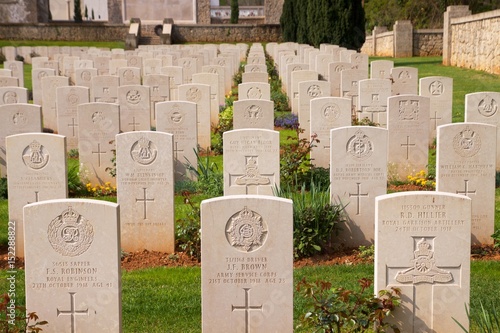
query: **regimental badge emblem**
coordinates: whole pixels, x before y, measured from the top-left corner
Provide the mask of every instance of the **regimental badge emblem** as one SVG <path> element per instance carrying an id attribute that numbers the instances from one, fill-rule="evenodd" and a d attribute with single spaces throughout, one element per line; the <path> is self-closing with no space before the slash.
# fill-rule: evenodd
<path id="1" fill-rule="evenodd" d="M 93 113 L 91 117 L 93 123 L 96 124 L 101 122 L 104 121 L 105 118 L 103 112 L 101 111 L 97 111 Z"/>
<path id="2" fill-rule="evenodd" d="M 94 238 L 94 232 L 92 224 L 84 217 L 82 216 L 70 206 L 69 206 L 67 210 L 63 211 L 62 214 L 53 219 L 49 224 L 47 232 L 49 241 L 54 250 L 63 256 L 74 257 L 82 254 L 88 250 L 92 243 Z"/>
<path id="3" fill-rule="evenodd" d="M 46 166 L 49 160 L 49 154 L 46 148 L 37 141 L 34 140 L 24 149 L 22 158 L 26 166 L 32 169 L 37 170 L 41 169 Z"/>
<path id="4" fill-rule="evenodd" d="M 478 112 L 482 115 L 486 117 L 490 117 L 496 114 L 498 107 L 496 100 L 490 97 L 485 98 L 479 102 L 478 107 Z"/>
<path id="5" fill-rule="evenodd" d="M 336 104 L 329 104 L 325 106 L 324 106 L 322 111 L 321 114 L 323 118 L 330 122 L 336 121 L 340 116 L 340 109 L 338 105 Z"/>
<path id="6" fill-rule="evenodd" d="M 257 156 L 245 156 L 246 160 L 245 171 L 244 175 L 237 177 L 234 184 L 247 186 L 252 185 L 268 185 L 271 183 L 270 179 L 261 175 L 259 169 L 257 158 Z"/>
<path id="7" fill-rule="evenodd" d="M 436 96 L 442 95 L 444 91 L 444 86 L 442 82 L 440 81 L 434 81 L 430 84 L 429 89 L 429 91 L 431 95 Z"/>
<path id="8" fill-rule="evenodd" d="M 404 100 L 399 102 L 399 120 L 408 120 L 417 121 L 419 118 L 419 101 L 415 100 Z"/>
<path id="9" fill-rule="evenodd" d="M 477 154 L 481 147 L 481 139 L 478 133 L 477 133 L 472 130 L 467 125 L 464 130 L 460 131 L 453 139 L 453 148 L 457 154 L 463 157 L 471 157 Z"/>
<path id="10" fill-rule="evenodd" d="M 347 153 L 357 159 L 362 160 L 366 159 L 372 155 L 374 147 L 372 142 L 367 135 L 366 136 L 362 130 L 357 130 L 354 135 L 348 140 L 346 149 Z"/>
<path id="11" fill-rule="evenodd" d="M 126 99 L 129 103 L 134 104 L 138 104 L 141 100 L 142 98 L 138 90 L 130 90 L 126 95 Z"/>
<path id="12" fill-rule="evenodd" d="M 148 165 L 154 162 L 157 156 L 157 148 L 155 144 L 151 141 L 144 137 L 142 137 L 132 145 L 131 150 L 131 156 L 134 161 L 142 165 Z"/>
<path id="13" fill-rule="evenodd" d="M 177 125 L 183 122 L 184 118 L 184 114 L 180 108 L 178 104 L 174 104 L 172 108 L 170 114 L 169 118 L 168 118 L 170 122 L 176 125 Z"/>
<path id="14" fill-rule="evenodd" d="M 78 95 L 72 91 L 68 94 L 67 98 L 67 102 L 71 105 L 74 106 L 78 104 L 80 99 Z"/>
<path id="15" fill-rule="evenodd" d="M 263 246 L 267 238 L 268 231 L 267 230 L 267 225 L 261 216 L 257 213 L 249 209 L 245 206 L 242 210 L 234 214 L 228 221 L 226 225 L 226 238 L 230 245 L 241 252 L 253 252 Z"/>
<path id="16" fill-rule="evenodd" d="M 252 105 L 246 108 L 244 115 L 244 118 L 252 124 L 254 124 L 258 122 L 258 120 L 262 118 L 262 108 L 256 105 Z"/>
<path id="17" fill-rule="evenodd" d="M 262 97 L 262 92 L 260 88 L 256 87 L 251 87 L 247 92 L 247 97 L 250 99 L 261 99 Z"/>
<path id="18" fill-rule="evenodd" d="M 133 71 L 128 69 L 124 71 L 123 76 L 126 81 L 133 81 L 135 79 L 135 75 Z"/>
<path id="19" fill-rule="evenodd" d="M 322 96 L 322 92 L 320 87 L 318 86 L 320 85 L 313 85 L 308 88 L 307 93 L 310 97 L 315 98 L 321 96 Z"/>
<path id="20" fill-rule="evenodd" d="M 452 281 L 453 279 L 451 272 L 436 267 L 436 261 L 434 257 L 434 252 L 431 247 L 431 244 L 423 237 L 417 244 L 414 253 L 414 259 L 410 260 L 413 266 L 403 271 L 399 271 L 395 276 L 395 280 L 401 283 L 411 283 L 415 284 L 422 283 L 426 283 L 433 284 L 437 282 L 440 283 L 446 283 Z"/>
<path id="21" fill-rule="evenodd" d="M 197 103 L 201 98 L 201 92 L 198 88 L 194 87 L 193 87 L 189 89 L 188 90 L 186 93 L 186 98 L 188 101 Z"/>
<path id="22" fill-rule="evenodd" d="M 8 91 L 4 94 L 3 98 L 4 104 L 14 104 L 18 102 L 18 98 L 16 93 L 13 91 Z"/>
<path id="23" fill-rule="evenodd" d="M 28 123 L 28 120 L 24 113 L 20 112 L 16 112 L 12 117 L 12 123 L 16 126 L 22 127 Z"/>

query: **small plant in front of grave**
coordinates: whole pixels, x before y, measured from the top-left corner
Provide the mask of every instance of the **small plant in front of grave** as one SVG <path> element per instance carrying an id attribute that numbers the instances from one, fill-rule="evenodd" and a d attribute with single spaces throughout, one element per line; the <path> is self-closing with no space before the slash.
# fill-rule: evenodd
<path id="1" fill-rule="evenodd" d="M 196 175 L 198 180 L 197 187 L 197 191 L 212 197 L 223 196 L 223 174 L 218 169 L 218 165 L 210 161 L 210 157 L 208 154 L 205 156 L 200 156 L 199 152 L 195 151 L 197 162 L 196 166 L 192 165 L 188 160 L 186 167 L 189 171 Z"/>
<path id="2" fill-rule="evenodd" d="M 112 153 L 113 153 L 113 157 L 111 158 L 112 166 L 113 167 L 108 167 L 104 170 L 107 171 L 112 177 L 116 177 L 116 149 L 111 149 Z M 108 143 L 113 144 L 114 144 L 114 140 L 112 140 Z"/>
<path id="3" fill-rule="evenodd" d="M 500 248 L 500 229 L 498 229 L 491 235 L 492 239 L 493 237 L 494 243 L 493 247 L 496 248 Z"/>
<path id="4" fill-rule="evenodd" d="M 242 84 L 242 75 L 244 71 L 244 66 L 247 64 L 243 62 L 241 62 L 239 68 L 238 72 L 233 76 L 233 84 L 234 86 L 238 86 L 241 82 Z"/>
<path id="5" fill-rule="evenodd" d="M 294 258 L 305 258 L 322 252 L 328 245 L 334 232 L 337 232 L 340 228 L 340 223 L 344 222 L 344 207 L 341 205 L 330 205 L 330 194 L 328 188 L 324 188 L 311 181 L 308 192 L 304 183 L 299 191 L 286 185 L 274 190 L 277 196 L 293 200 L 293 224 Z"/>
<path id="6" fill-rule="evenodd" d="M 6 57 L 3 53 L 3 52 L 0 51 L 0 64 L 2 64 L 6 61 Z"/>
<path id="7" fill-rule="evenodd" d="M 474 326 L 478 328 L 474 331 L 468 330 L 460 323 L 454 318 L 452 318 L 462 330 L 466 333 L 472 332 L 485 333 L 496 333 L 500 332 L 500 314 L 497 310 L 493 302 L 491 302 L 487 308 L 483 304 L 480 300 L 480 308 L 475 313 L 471 313 L 466 303 L 465 309 L 469 322 L 470 326 Z"/>
<path id="8" fill-rule="evenodd" d="M 358 257 L 364 259 L 369 260 L 373 260 L 374 258 L 374 246 L 373 244 L 369 246 L 362 246 L 364 245 L 359 246 L 357 250 L 356 251 Z"/>
<path id="9" fill-rule="evenodd" d="M 286 140 L 290 143 L 281 147 L 280 166 L 280 181 L 282 185 L 293 187 L 303 183 L 308 180 L 308 172 L 312 166 L 310 156 L 311 148 L 315 146 L 319 141 L 315 135 L 312 135 L 310 141 L 304 138 L 298 139 L 289 136 Z M 300 135 L 304 130 L 300 128 L 296 128 L 297 137 L 300 137 Z"/>
<path id="10" fill-rule="evenodd" d="M 7 179 L 6 177 L 2 177 L 1 179 L 0 177 L 0 198 L 3 199 L 8 199 L 8 192 Z"/>
<path id="11" fill-rule="evenodd" d="M 199 204 L 192 202 L 190 193 L 186 191 L 182 194 L 184 198 L 184 203 L 189 206 L 184 218 L 176 220 L 176 236 L 175 234 L 176 247 L 191 256 L 196 258 L 199 262 L 201 259 L 200 214 L 200 209 Z"/>
<path id="12" fill-rule="evenodd" d="M 426 190 L 435 190 L 436 184 L 435 180 L 428 175 L 426 174 L 425 170 L 421 170 L 415 174 L 411 174 L 407 176 L 408 182 L 411 184 L 416 185 Z"/>
<path id="13" fill-rule="evenodd" d="M 80 178 L 79 171 L 79 165 L 77 164 L 73 164 L 68 166 L 68 193 L 70 197 L 77 197 L 83 194 L 86 194 L 86 189 Z"/>
<path id="14" fill-rule="evenodd" d="M 295 130 L 299 127 L 298 116 L 292 113 L 284 113 L 284 114 L 277 116 L 274 121 L 274 126 L 279 128 L 290 129 L 295 129 Z"/>
<path id="15" fill-rule="evenodd" d="M 24 62 L 25 58 L 24 57 L 20 55 L 16 55 L 15 58 L 16 61 L 19 61 Z"/>
<path id="16" fill-rule="evenodd" d="M 223 133 L 233 129 L 233 105 L 227 107 L 219 113 L 219 121 L 218 125 L 214 128 L 212 140 L 212 144 L 211 149 L 216 154 L 223 154 Z"/>
<path id="17" fill-rule="evenodd" d="M 40 321 L 38 315 L 34 312 L 26 313 L 25 307 L 20 306 L 16 306 L 14 300 L 9 297 L 8 293 L 1 295 L 2 301 L 0 304 L 0 332 L 9 333 L 37 333 L 43 331 L 41 326 L 49 324 L 47 321 Z"/>
<path id="18" fill-rule="evenodd" d="M 68 153 L 68 157 L 74 159 L 78 159 L 79 157 L 79 153 L 78 149 L 71 149 Z"/>
<path id="19" fill-rule="evenodd" d="M 38 52 L 33 51 L 30 53 L 30 57 L 33 58 L 40 57 L 40 54 L 36 53 Z"/>
<path id="20" fill-rule="evenodd" d="M 367 117 L 361 118 L 363 119 L 358 119 L 357 117 L 353 117 L 352 120 L 352 126 L 372 126 L 377 127 L 381 124 L 374 122 Z"/>
<path id="21" fill-rule="evenodd" d="M 358 280 L 360 290 L 351 290 L 340 287 L 334 289 L 329 281 L 308 282 L 304 279 L 297 284 L 297 291 L 301 293 L 305 298 L 309 299 L 310 310 L 304 315 L 299 326 L 312 329 L 316 332 L 332 333 L 337 332 L 386 332 L 386 329 L 390 328 L 396 333 L 401 332 L 396 326 L 385 322 L 400 305 L 401 303 L 400 297 L 401 293 L 399 289 L 394 287 L 389 290 L 383 290 L 379 291 L 378 296 L 374 296 L 370 288 L 372 281 L 366 278 Z"/>
<path id="22" fill-rule="evenodd" d="M 111 182 L 107 182 L 103 185 L 94 185 L 88 182 L 85 186 L 87 193 L 87 195 L 95 197 L 110 196 L 116 196 L 117 192 L 117 188 L 115 186 L 111 186 Z"/>

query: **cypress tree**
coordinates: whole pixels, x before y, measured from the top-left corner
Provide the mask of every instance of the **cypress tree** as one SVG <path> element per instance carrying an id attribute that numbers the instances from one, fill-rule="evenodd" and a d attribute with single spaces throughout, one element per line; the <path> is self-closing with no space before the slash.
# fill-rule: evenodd
<path id="1" fill-rule="evenodd" d="M 239 7 L 238 0 L 231 0 L 231 10 L 230 23 L 232 24 L 236 24 L 238 23 L 239 15 Z"/>
<path id="2" fill-rule="evenodd" d="M 309 1 L 313 2 L 316 0 L 298 0 L 296 3 L 296 11 L 297 31 L 296 42 L 305 44 L 309 44 L 309 34 L 307 22 L 307 10 Z"/>
<path id="3" fill-rule="evenodd" d="M 282 14 L 280 18 L 280 26 L 281 26 L 283 41 L 288 42 L 297 41 L 297 24 L 295 14 L 296 0 L 285 0 L 283 6 Z"/>
<path id="4" fill-rule="evenodd" d="M 79 23 L 83 22 L 83 19 L 81 9 L 81 5 L 80 0 L 74 0 L 74 21 Z"/>
<path id="5" fill-rule="evenodd" d="M 88 15 L 88 10 L 87 5 L 85 5 L 84 14 L 85 19 L 88 20 L 89 16 Z"/>

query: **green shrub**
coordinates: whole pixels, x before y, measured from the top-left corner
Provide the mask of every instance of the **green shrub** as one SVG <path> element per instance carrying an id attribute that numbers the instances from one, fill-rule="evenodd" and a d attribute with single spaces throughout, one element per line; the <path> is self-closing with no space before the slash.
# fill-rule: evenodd
<path id="1" fill-rule="evenodd" d="M 223 154 L 223 133 L 233 129 L 233 105 L 227 106 L 224 110 L 219 113 L 219 122 L 217 126 L 214 130 L 213 136 L 212 145 L 211 149 L 217 154 Z"/>
<path id="2" fill-rule="evenodd" d="M 76 164 L 70 165 L 68 167 L 68 188 L 69 196 L 72 197 L 78 197 L 82 195 L 86 194 L 86 188 L 84 184 L 82 182 L 79 175 L 79 165 L 75 163 Z"/>
<path id="3" fill-rule="evenodd" d="M 198 178 L 197 189 L 198 191 L 211 197 L 217 197 L 223 195 L 223 174 L 218 169 L 218 165 L 210 161 L 210 155 L 200 156 L 199 152 L 196 151 L 197 165 L 195 166 L 188 162 L 186 165 L 188 171 L 193 173 Z"/>
<path id="4" fill-rule="evenodd" d="M 309 257 L 315 254 L 321 253 L 328 245 L 334 232 L 338 231 L 341 223 L 345 221 L 344 212 L 344 207 L 341 205 L 330 205 L 330 194 L 328 188 L 323 188 L 311 182 L 309 186 L 310 190 L 306 191 L 306 185 L 303 185 L 299 192 L 287 186 L 275 190 L 275 194 L 280 197 L 291 199 L 293 202 L 293 220 L 294 230 L 293 234 L 294 242 L 294 254 L 295 258 Z"/>
<path id="5" fill-rule="evenodd" d="M 484 333 L 496 333 L 500 332 L 500 315 L 497 311 L 494 304 L 490 303 L 486 308 L 481 301 L 480 304 L 480 311 L 476 311 L 475 313 L 471 313 L 465 304 L 465 308 L 471 327 L 473 324 L 478 328 L 473 332 Z M 457 324 L 465 333 L 469 333 L 465 327 L 454 318 L 453 319 Z"/>
<path id="6" fill-rule="evenodd" d="M 370 290 L 372 282 L 368 279 L 359 279 L 360 290 L 349 290 L 341 287 L 337 288 L 332 288 L 331 282 L 323 281 L 318 281 L 314 283 L 308 283 L 305 278 L 297 285 L 297 290 L 306 298 L 310 300 L 310 311 L 305 314 L 301 321 L 303 327 L 310 328 L 315 332 L 323 332 L 327 333 L 342 332 L 386 332 L 386 328 L 392 328 L 395 333 L 401 332 L 396 326 L 385 322 L 386 318 L 392 315 L 392 312 L 400 306 L 401 302 L 400 297 L 401 293 L 399 289 L 394 287 L 389 290 L 381 290 L 376 298 Z"/>
<path id="7" fill-rule="evenodd" d="M 492 237 L 494 241 L 494 246 L 495 248 L 499 248 L 500 246 L 500 229 L 498 229 L 492 234 L 491 238 Z"/>
<path id="8" fill-rule="evenodd" d="M 0 64 L 2 64 L 6 61 L 6 57 L 3 53 L 3 52 L 0 51 Z"/>
<path id="9" fill-rule="evenodd" d="M 199 204 L 193 203 L 188 192 L 184 192 L 183 195 L 185 204 L 189 205 L 189 209 L 184 218 L 178 219 L 176 222 L 176 247 L 191 256 L 197 258 L 199 262 L 201 259 L 201 249 L 200 226 L 200 209 Z"/>
<path id="10" fill-rule="evenodd" d="M 280 183 L 284 186 L 289 186 L 293 187 L 297 185 L 302 184 L 310 177 L 307 176 L 312 165 L 309 153 L 310 154 L 311 149 L 318 141 L 314 135 L 310 141 L 304 138 L 298 140 L 291 136 L 286 139 L 288 144 L 282 145 L 280 160 Z M 296 128 L 297 136 L 298 138 L 304 129 Z"/>
<path id="11" fill-rule="evenodd" d="M 0 198 L 3 199 L 8 199 L 8 188 L 7 179 L 6 177 L 2 177 L 1 179 L 0 177 Z"/>

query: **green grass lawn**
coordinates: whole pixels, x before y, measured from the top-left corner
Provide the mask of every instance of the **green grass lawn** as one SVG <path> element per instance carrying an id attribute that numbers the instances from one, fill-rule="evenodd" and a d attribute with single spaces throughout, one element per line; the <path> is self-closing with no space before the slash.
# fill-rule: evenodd
<path id="1" fill-rule="evenodd" d="M 201 332 L 201 271 L 200 267 L 178 268 L 161 268 L 155 268 L 122 272 L 122 297 L 123 331 L 133 333 L 171 332 L 176 333 Z M 373 264 L 352 265 L 312 266 L 294 269 L 294 284 L 306 277 L 308 281 L 327 280 L 331 282 L 333 287 L 356 288 L 358 278 L 373 278 Z M 494 303 L 498 309 L 500 305 L 500 299 L 496 293 L 500 279 L 500 262 L 473 261 L 471 267 L 471 307 L 476 310 L 480 301 L 484 304 Z M 308 311 L 307 301 L 297 291 L 294 295 L 294 326 L 298 325 L 301 317 Z M 24 305 L 24 271 L 19 271 L 17 275 L 17 290 L 18 305 Z M 7 290 L 6 271 L 0 271 L 0 290 Z M 309 332 L 304 329 L 299 329 L 295 332 Z"/>

